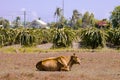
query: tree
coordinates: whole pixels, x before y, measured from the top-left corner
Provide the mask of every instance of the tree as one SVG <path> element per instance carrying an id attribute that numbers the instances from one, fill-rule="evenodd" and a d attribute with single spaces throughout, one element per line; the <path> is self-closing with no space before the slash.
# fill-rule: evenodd
<path id="1" fill-rule="evenodd" d="M 72 23 L 75 24 L 79 18 L 79 12 L 76 10 L 73 11 L 72 19 Z"/>
<path id="2" fill-rule="evenodd" d="M 16 16 L 15 25 L 14 27 L 17 28 L 20 26 L 20 17 L 18 16 L 17 18 Z"/>
<path id="3" fill-rule="evenodd" d="M 10 24 L 8 20 L 3 18 L 0 18 L 0 25 L 1 25 L 5 28 L 9 28 Z"/>
<path id="4" fill-rule="evenodd" d="M 83 27 L 87 27 L 89 24 L 89 12 L 87 12 L 83 15 L 82 19 Z"/>
<path id="5" fill-rule="evenodd" d="M 89 26 L 94 27 L 95 25 L 95 21 L 94 14 L 92 12 L 89 17 Z"/>
<path id="6" fill-rule="evenodd" d="M 73 10 L 73 13 L 71 21 L 71 26 L 75 29 L 77 29 L 78 25 L 75 24 L 78 24 L 79 21 L 77 20 L 81 20 L 80 19 L 82 16 L 82 14 L 77 11 L 79 10 Z"/>
<path id="7" fill-rule="evenodd" d="M 54 16 L 58 17 L 57 18 L 57 21 L 55 25 L 56 28 L 63 28 L 64 26 L 67 22 L 67 21 L 64 16 L 63 13 L 63 9 L 59 8 L 57 8 L 54 14 Z"/>
<path id="8" fill-rule="evenodd" d="M 64 16 L 61 16 L 60 20 L 59 21 L 64 24 L 67 24 L 67 21 Z"/>
<path id="9" fill-rule="evenodd" d="M 116 6 L 112 12 L 111 17 L 110 15 L 110 20 L 114 28 L 116 28 L 120 27 L 120 6 L 117 6 L 117 8 Z"/>
<path id="10" fill-rule="evenodd" d="M 80 19 L 82 18 L 78 19 L 75 25 L 76 27 L 75 28 L 77 29 L 82 27 L 82 19 Z"/>
<path id="11" fill-rule="evenodd" d="M 54 14 L 54 16 L 58 17 L 57 18 L 57 21 L 61 20 L 60 19 L 63 15 L 62 11 L 64 11 L 60 8 L 56 8 L 56 10 Z"/>

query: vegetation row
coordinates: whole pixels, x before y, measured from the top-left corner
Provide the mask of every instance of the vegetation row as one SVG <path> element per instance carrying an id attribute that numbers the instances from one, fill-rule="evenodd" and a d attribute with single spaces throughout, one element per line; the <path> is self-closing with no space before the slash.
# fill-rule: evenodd
<path id="1" fill-rule="evenodd" d="M 28 47 L 31 46 L 35 46 L 40 44 L 49 43 L 53 43 L 53 48 L 59 48 L 68 47 L 72 47 L 72 43 L 73 41 L 80 42 L 82 46 L 82 47 L 95 49 L 96 48 L 101 47 L 101 48 L 106 46 L 113 47 L 118 46 L 119 48 L 120 42 L 120 28 L 114 29 L 115 28 L 105 29 L 101 29 L 93 27 L 87 28 L 81 28 L 77 30 L 74 30 L 68 27 L 63 27 L 65 28 L 57 29 L 59 28 L 47 29 L 32 29 L 20 28 L 14 29 L 10 28 L 6 29 L 4 28 L 0 28 L 0 45 L 1 47 L 10 45 L 19 44 L 22 46 Z"/>

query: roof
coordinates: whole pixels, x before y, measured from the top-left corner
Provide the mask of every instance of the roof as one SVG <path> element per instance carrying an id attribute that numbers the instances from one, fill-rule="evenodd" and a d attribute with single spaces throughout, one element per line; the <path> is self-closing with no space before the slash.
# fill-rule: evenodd
<path id="1" fill-rule="evenodd" d="M 26 26 L 28 27 L 41 28 L 47 28 L 48 29 L 47 23 L 43 22 L 45 21 L 39 20 L 35 20 L 33 21 L 29 24 Z"/>
<path id="2" fill-rule="evenodd" d="M 36 20 L 39 24 L 43 25 L 47 25 L 48 24 L 43 21 L 41 20 Z"/>

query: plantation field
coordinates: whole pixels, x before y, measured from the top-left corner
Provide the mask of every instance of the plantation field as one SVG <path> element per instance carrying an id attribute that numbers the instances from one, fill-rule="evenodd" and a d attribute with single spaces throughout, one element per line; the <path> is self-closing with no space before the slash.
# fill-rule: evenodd
<path id="1" fill-rule="evenodd" d="M 118 51 L 110 50 L 104 51 L 106 50 L 92 52 L 90 51 L 80 50 L 82 51 L 71 50 L 73 51 L 66 50 L 62 50 L 60 51 L 48 51 L 44 52 L 44 51 L 37 53 L 5 53 L 1 52 L 0 55 L 0 80 L 119 80 L 120 78 L 120 52 Z M 54 71 L 56 72 L 42 71 L 37 71 L 35 67 L 35 64 L 39 61 L 46 58 L 51 57 L 56 57 L 61 55 L 68 56 L 73 55 L 71 54 L 76 53 L 77 55 L 81 60 L 81 65 L 75 65 L 73 66 L 71 71 L 65 72 L 64 71 L 62 72 Z"/>

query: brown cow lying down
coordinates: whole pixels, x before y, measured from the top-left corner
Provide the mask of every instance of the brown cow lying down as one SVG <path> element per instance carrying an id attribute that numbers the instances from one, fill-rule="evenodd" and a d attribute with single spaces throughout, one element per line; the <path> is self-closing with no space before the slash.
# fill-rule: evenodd
<path id="1" fill-rule="evenodd" d="M 62 56 L 58 57 L 50 58 L 40 61 L 36 64 L 36 68 L 41 71 L 67 71 L 71 70 L 72 65 L 75 64 L 80 64 L 80 60 L 74 53 L 72 56 L 68 57 Z"/>

